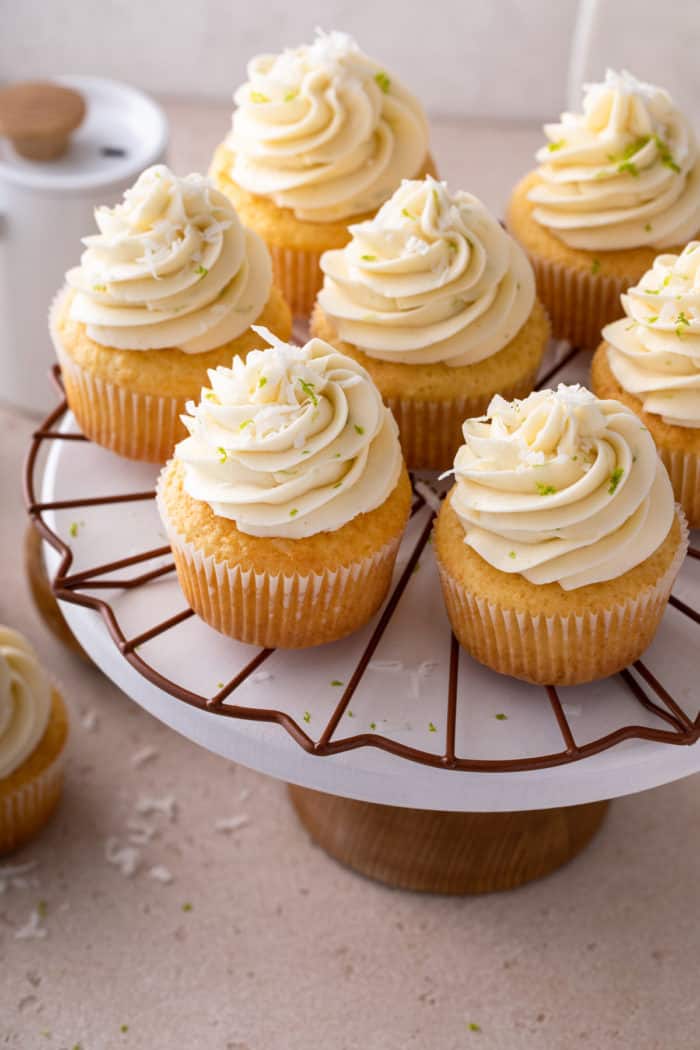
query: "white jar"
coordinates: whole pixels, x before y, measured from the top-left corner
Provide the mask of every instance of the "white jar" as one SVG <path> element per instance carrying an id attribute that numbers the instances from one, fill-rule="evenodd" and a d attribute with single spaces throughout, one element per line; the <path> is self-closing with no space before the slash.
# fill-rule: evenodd
<path id="1" fill-rule="evenodd" d="M 19 157 L 7 140 L 0 139 L 0 399 L 36 414 L 45 413 L 55 399 L 47 373 L 54 360 L 46 320 L 50 303 L 62 285 L 65 271 L 78 263 L 82 249 L 81 238 L 95 231 L 94 208 L 102 204 L 115 204 L 144 168 L 165 160 L 169 129 L 163 111 L 153 100 L 136 89 L 111 80 L 73 75 L 52 78 L 57 82 L 79 91 L 88 106 L 85 120 L 72 136 L 67 151 L 59 159 L 43 163 Z"/>

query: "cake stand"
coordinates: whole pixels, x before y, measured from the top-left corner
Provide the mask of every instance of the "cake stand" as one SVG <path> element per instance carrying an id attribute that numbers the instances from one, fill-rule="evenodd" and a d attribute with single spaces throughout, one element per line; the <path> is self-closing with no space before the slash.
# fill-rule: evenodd
<path id="1" fill-rule="evenodd" d="M 227 758 L 287 781 L 294 809 L 313 837 L 333 856 L 367 875 L 404 888 L 460 893 L 506 889 L 548 873 L 581 850 L 599 827 L 610 799 L 647 789 L 700 771 L 700 694 L 692 670 L 699 639 L 700 551 L 690 550 L 658 634 L 640 662 L 611 678 L 582 687 L 540 688 L 495 674 L 473 661 L 455 642 L 444 611 L 430 541 L 432 519 L 439 500 L 433 477 L 414 478 L 414 510 L 399 554 L 390 597 L 370 625 L 348 639 L 312 650 L 275 651 L 239 644 L 210 630 L 185 604 L 153 498 L 157 467 L 124 460 L 84 439 L 63 400 L 34 434 L 26 465 L 25 492 L 28 513 L 44 540 L 47 575 L 68 625 L 90 658 L 132 699 L 192 741 Z M 558 350 L 540 381 L 586 381 L 588 356 Z"/>

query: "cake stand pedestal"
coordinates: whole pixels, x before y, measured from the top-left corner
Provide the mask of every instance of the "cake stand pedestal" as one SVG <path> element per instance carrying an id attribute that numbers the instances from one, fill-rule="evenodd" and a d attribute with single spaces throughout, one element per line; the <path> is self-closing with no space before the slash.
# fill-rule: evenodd
<path id="1" fill-rule="evenodd" d="M 366 876 L 396 888 L 459 895 L 509 890 L 546 875 L 572 859 L 586 846 L 602 823 L 610 803 L 606 801 L 540 810 L 493 813 L 460 813 L 396 807 L 344 798 L 289 785 L 288 792 L 296 814 L 315 842 L 336 860 Z"/>

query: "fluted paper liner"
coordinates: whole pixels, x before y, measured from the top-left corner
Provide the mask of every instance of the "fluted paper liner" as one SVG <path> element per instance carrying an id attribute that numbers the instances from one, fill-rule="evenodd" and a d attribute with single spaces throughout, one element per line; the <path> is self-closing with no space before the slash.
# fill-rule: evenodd
<path id="1" fill-rule="evenodd" d="M 188 435 L 180 419 L 188 399 L 184 397 L 160 396 L 131 391 L 94 375 L 79 365 L 63 348 L 56 324 L 63 292 L 59 292 L 52 305 L 49 316 L 49 325 L 51 336 L 61 369 L 68 404 L 83 434 L 94 442 L 128 458 L 163 464 L 168 459 L 176 443 Z"/>
<path id="2" fill-rule="evenodd" d="M 567 340 L 574 346 L 594 350 L 600 342 L 602 327 L 621 316 L 620 296 L 639 279 L 633 275 L 626 277 L 619 277 L 573 269 L 560 262 L 528 252 L 529 258 L 535 272 L 538 295 L 548 312 L 551 321 L 553 338 Z"/>
<path id="3" fill-rule="evenodd" d="M 323 253 L 302 249 L 288 248 L 266 242 L 272 261 L 274 280 L 289 305 L 293 315 L 308 318 L 312 311 L 317 294 L 322 285 L 323 277 L 320 267 L 320 258 Z"/>
<path id="4" fill-rule="evenodd" d="M 302 648 L 337 640 L 364 626 L 381 605 L 389 589 L 400 536 L 371 555 L 336 569 L 329 569 L 322 573 L 284 575 L 259 572 L 226 563 L 204 553 L 175 530 L 169 522 L 164 502 L 158 496 L 158 505 L 172 548 L 179 582 L 189 604 L 206 623 L 222 633 L 242 642 L 270 648 Z"/>
<path id="5" fill-rule="evenodd" d="M 62 743 L 60 750 L 46 766 L 26 780 L 10 788 L 0 780 L 0 855 L 13 851 L 32 839 L 41 829 L 49 819 L 60 799 L 63 784 L 65 747 Z"/>
<path id="6" fill-rule="evenodd" d="M 442 471 L 451 467 L 458 449 L 463 443 L 462 425 L 466 419 L 483 415 L 495 393 L 499 393 L 508 400 L 525 397 L 532 391 L 536 377 L 536 369 L 509 386 L 477 396 L 457 397 L 451 400 L 421 400 L 410 398 L 384 397 L 385 404 L 390 408 L 398 425 L 401 446 L 409 470 L 428 469 Z"/>
<path id="7" fill-rule="evenodd" d="M 657 448 L 660 457 L 669 474 L 675 498 L 682 506 L 690 528 L 700 528 L 700 457 L 694 452 L 678 450 L 671 450 L 657 444 Z"/>
<path id="8" fill-rule="evenodd" d="M 614 674 L 637 659 L 651 642 L 665 610 L 671 589 L 687 549 L 688 531 L 683 512 L 677 508 L 681 526 L 681 539 L 670 565 L 656 583 L 647 587 L 635 598 L 628 598 L 606 609 L 594 612 L 585 609 L 581 614 L 550 615 L 506 608 L 500 604 L 475 595 L 451 576 L 438 560 L 442 589 L 449 618 L 458 641 L 474 658 L 497 672 L 537 684 L 568 685 L 580 684 Z"/>

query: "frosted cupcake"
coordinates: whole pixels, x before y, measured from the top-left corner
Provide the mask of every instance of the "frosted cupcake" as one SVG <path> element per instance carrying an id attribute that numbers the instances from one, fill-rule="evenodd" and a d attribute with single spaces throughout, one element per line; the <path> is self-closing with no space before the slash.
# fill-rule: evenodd
<path id="1" fill-rule="evenodd" d="M 445 184 L 429 176 L 419 181 L 405 181 L 373 219 L 350 227 L 352 239 L 345 248 L 325 253 L 320 262 L 325 279 L 312 320 L 312 331 L 361 363 L 368 370 L 398 422 L 404 455 L 410 468 L 446 469 L 461 442 L 461 424 L 466 417 L 483 413 L 495 392 L 508 397 L 524 396 L 531 391 L 549 334 L 547 317 L 536 297 L 533 271 L 524 253 L 479 200 L 466 192 L 451 193 Z"/>
<path id="2" fill-rule="evenodd" d="M 627 73 L 607 72 L 604 83 L 585 86 L 582 114 L 563 113 L 560 122 L 544 126 L 549 142 L 535 154 L 540 167 L 523 179 L 515 189 L 508 211 L 508 226 L 528 252 L 536 271 L 539 293 L 551 316 L 554 336 L 591 349 L 598 345 L 601 327 L 618 316 L 620 294 L 639 281 L 660 249 L 680 247 L 700 231 L 700 158 L 691 126 L 664 90 L 639 81 Z"/>
<path id="3" fill-rule="evenodd" d="M 63 756 L 67 735 L 67 714 L 61 698 L 50 682 L 29 643 L 16 631 L 0 625 L 0 855 L 12 851 L 31 839 L 46 823 L 59 801 L 63 782 Z"/>
<path id="4" fill-rule="evenodd" d="M 271 263 L 265 245 L 255 233 L 243 227 L 229 200 L 199 174 L 180 179 L 162 164 L 145 171 L 116 207 L 96 209 L 97 234 L 87 237 L 80 265 L 66 273 L 66 286 L 53 304 L 49 325 L 61 367 L 69 405 L 86 437 L 124 456 L 163 463 L 186 432 L 179 419 L 187 400 L 198 395 L 209 368 L 230 363 L 235 354 L 244 355 L 256 342 L 249 325 L 260 321 L 286 339 L 292 327 L 289 309 L 272 282 Z"/>
<path id="5" fill-rule="evenodd" d="M 486 417 L 464 422 L 464 444 L 454 461 L 455 485 L 440 510 L 434 542 L 448 614 L 459 642 L 478 660 L 496 671 L 536 683 L 566 685 L 589 681 L 615 673 L 641 655 L 657 629 L 687 547 L 687 529 L 681 509 L 676 510 L 670 481 L 648 431 L 630 410 L 615 400 L 599 400 L 582 386 L 559 386 L 510 403 L 495 397 Z"/>
<path id="6" fill-rule="evenodd" d="M 370 216 L 391 194 L 402 179 L 415 177 L 434 169 L 428 150 L 428 127 L 422 107 L 397 78 L 380 64 L 367 57 L 347 34 L 318 32 L 313 44 L 253 58 L 248 67 L 248 81 L 236 91 L 232 132 L 215 153 L 210 171 L 218 186 L 231 198 L 245 224 L 260 233 L 270 249 L 276 279 L 295 313 L 309 315 L 321 280 L 318 262 L 323 251 L 341 247 L 348 241 L 347 222 Z"/>
<path id="7" fill-rule="evenodd" d="M 594 357 L 592 365 L 592 387 L 598 396 L 617 399 L 629 406 L 649 429 L 670 476 L 676 499 L 683 505 L 690 527 L 700 527 L 700 242 L 694 240 L 679 255 L 665 254 L 659 256 L 637 286 L 630 288 L 621 300 L 626 316 L 603 328 L 603 340 Z"/>
<path id="8" fill-rule="evenodd" d="M 398 440 L 396 424 L 367 373 L 358 364 L 316 338 L 301 347 L 284 344 L 265 329 L 256 329 L 259 339 L 273 345 L 210 372 L 210 386 L 183 419 L 191 436 L 176 446 L 174 459 L 165 467 L 158 484 L 158 506 L 171 543 L 180 584 L 192 608 L 212 627 L 238 640 L 268 647 L 306 647 L 334 640 L 360 628 L 375 612 L 387 594 L 397 549 L 410 511 L 411 491 Z"/>

